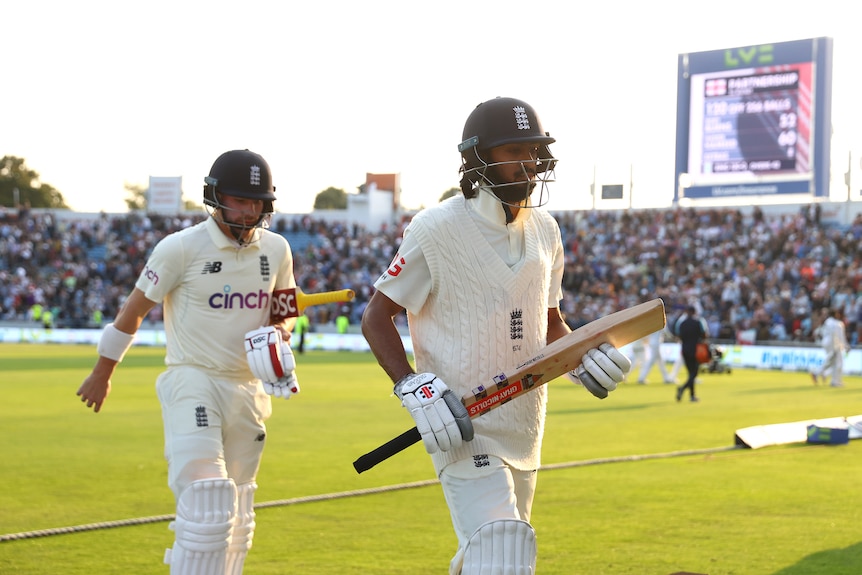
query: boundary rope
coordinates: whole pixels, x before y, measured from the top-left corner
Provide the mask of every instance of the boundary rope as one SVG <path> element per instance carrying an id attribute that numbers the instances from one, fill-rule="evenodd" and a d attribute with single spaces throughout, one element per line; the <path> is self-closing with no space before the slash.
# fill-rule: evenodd
<path id="1" fill-rule="evenodd" d="M 0 543 L 5 542 L 123 527 L 173 521 L 176 517 L 173 513 L 153 516 L 85 524 L 81 525 L 46 529 L 0 535 Z M 268 501 L 255 504 L 254 509 L 278 507 L 333 500 L 351 497 L 356 497 L 430 486 L 440 482 L 436 479 L 339 492 Z M 722 447 L 686 450 L 654 454 L 620 456 L 544 465 L 539 469 L 543 471 L 612 463 L 630 462 L 723 452 L 742 448 L 738 445 Z"/>

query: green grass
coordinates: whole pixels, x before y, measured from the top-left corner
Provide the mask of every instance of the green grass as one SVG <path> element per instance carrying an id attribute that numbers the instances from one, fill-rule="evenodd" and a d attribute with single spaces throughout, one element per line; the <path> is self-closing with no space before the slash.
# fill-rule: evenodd
<path id="1" fill-rule="evenodd" d="M 533 518 L 539 541 L 538 572 L 544 575 L 665 575 L 679 571 L 725 575 L 857 575 L 862 569 L 862 539 L 859 534 L 862 492 L 854 480 L 862 474 L 862 441 L 843 446 L 791 446 L 730 450 L 737 428 L 862 413 L 862 378 L 846 377 L 846 389 L 815 388 L 806 374 L 736 370 L 731 374 L 703 374 L 699 386 L 700 404 L 675 403 L 672 385 L 625 385 L 602 402 L 562 379 L 552 382 L 543 462 L 554 467 L 540 472 Z M 0 535 L 173 514 L 162 451 L 162 426 L 153 382 L 163 367 L 163 349 L 133 348 L 114 378 L 112 393 L 99 415 L 85 408 L 74 394 L 96 358 L 94 347 L 2 344 L 0 348 L 0 451 Z M 390 393 L 390 386 L 369 354 L 311 352 L 298 358 L 301 395 L 274 404 L 257 496 L 259 503 L 377 488 L 434 479 L 430 461 L 418 444 L 359 476 L 353 469 L 352 460 L 413 425 Z M 245 566 L 248 574 L 444 574 L 456 542 L 438 484 L 431 485 L 258 508 L 255 544 Z M 160 558 L 173 539 L 165 521 L 0 542 L 0 574 L 167 574 Z M 571 466 L 553 465 L 602 459 L 613 461 Z M 673 457 L 626 457 L 687 452 Z"/>

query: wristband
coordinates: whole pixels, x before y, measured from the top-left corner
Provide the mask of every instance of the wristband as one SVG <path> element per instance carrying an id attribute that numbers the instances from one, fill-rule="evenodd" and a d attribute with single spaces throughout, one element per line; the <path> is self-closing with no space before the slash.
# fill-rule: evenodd
<path id="1" fill-rule="evenodd" d="M 97 347 L 99 355 L 115 361 L 119 363 L 131 346 L 136 334 L 128 334 L 115 328 L 113 323 L 110 323 L 105 326 Z"/>
<path id="2" fill-rule="evenodd" d="M 393 387 L 393 393 L 400 399 L 402 399 L 402 395 L 401 390 L 405 384 L 415 376 L 418 375 L 414 372 L 409 372 L 396 381 Z"/>

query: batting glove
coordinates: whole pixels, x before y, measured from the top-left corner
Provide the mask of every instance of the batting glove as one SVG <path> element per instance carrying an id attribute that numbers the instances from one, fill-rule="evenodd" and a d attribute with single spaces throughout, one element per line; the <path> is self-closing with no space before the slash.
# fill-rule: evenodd
<path id="1" fill-rule="evenodd" d="M 295 371 L 296 364 L 294 355 L 290 347 L 287 343 L 281 342 L 282 360 L 282 364 L 285 374 L 275 382 L 263 382 L 263 387 L 267 394 L 284 399 L 288 399 L 300 391 Z"/>
<path id="2" fill-rule="evenodd" d="M 270 395 L 287 399 L 299 392 L 299 388 L 295 372 L 296 365 L 294 356 L 288 344 L 284 342 L 280 331 L 272 326 L 265 326 L 245 333 L 245 346 L 248 364 L 254 377 L 262 381 L 265 391 Z"/>
<path id="3" fill-rule="evenodd" d="M 603 343 L 597 348 L 590 349 L 582 358 L 582 363 L 575 369 L 567 373 L 567 377 L 576 383 L 582 385 L 595 396 L 601 399 L 607 398 L 609 392 L 616 389 L 618 384 L 622 382 L 631 369 L 631 361 L 617 349 L 608 343 Z"/>
<path id="4" fill-rule="evenodd" d="M 394 391 L 396 395 L 402 402 L 402 406 L 408 409 L 415 422 L 428 454 L 459 448 L 463 442 L 472 440 L 474 432 L 467 410 L 461 402 L 442 380 L 432 373 L 422 373 L 420 374 L 410 374 L 402 378 L 395 384 Z"/>

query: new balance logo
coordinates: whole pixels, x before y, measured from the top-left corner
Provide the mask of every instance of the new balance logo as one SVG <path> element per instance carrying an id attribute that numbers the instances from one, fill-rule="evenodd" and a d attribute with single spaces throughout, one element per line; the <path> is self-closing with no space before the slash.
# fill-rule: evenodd
<path id="1" fill-rule="evenodd" d="M 201 273 L 203 274 L 212 273 L 219 273 L 222 268 L 222 262 L 218 261 L 213 262 L 206 262 Z"/>

